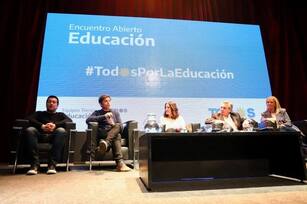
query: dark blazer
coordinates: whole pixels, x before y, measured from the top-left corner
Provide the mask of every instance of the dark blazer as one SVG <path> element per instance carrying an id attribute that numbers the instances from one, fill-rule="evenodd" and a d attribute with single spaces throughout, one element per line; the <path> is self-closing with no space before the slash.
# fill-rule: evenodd
<path id="1" fill-rule="evenodd" d="M 283 125 L 290 126 L 292 125 L 291 122 L 290 118 L 286 111 L 286 109 L 282 108 L 281 108 L 279 113 L 277 114 L 276 115 L 276 122 L 278 126 Z M 261 114 L 261 121 L 265 120 L 267 118 L 272 118 L 272 116 L 270 112 L 268 111 L 266 111 Z"/>
<path id="2" fill-rule="evenodd" d="M 230 112 L 230 116 L 234 122 L 238 129 L 238 130 L 242 130 L 242 124 L 243 120 L 239 114 L 239 113 L 234 112 Z M 210 123 L 214 121 L 215 120 L 220 120 L 224 121 L 224 118 L 221 113 L 216 113 L 211 116 L 211 118 L 206 119 L 206 123 Z"/>

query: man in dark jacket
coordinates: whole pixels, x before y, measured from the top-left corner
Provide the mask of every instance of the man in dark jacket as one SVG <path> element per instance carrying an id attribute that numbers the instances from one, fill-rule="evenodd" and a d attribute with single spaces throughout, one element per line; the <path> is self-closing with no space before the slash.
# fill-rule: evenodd
<path id="1" fill-rule="evenodd" d="M 48 139 L 48 142 L 52 144 L 52 146 L 49 158 L 47 174 L 56 174 L 56 165 L 60 160 L 62 158 L 62 154 L 65 141 L 65 138 L 67 134 L 65 128 L 65 123 L 73 121 L 69 117 L 62 112 L 56 112 L 59 104 L 59 100 L 58 97 L 52 95 L 47 97 L 46 104 L 46 111 L 37 111 L 28 117 L 30 124 L 30 126 L 26 129 L 25 133 L 27 144 L 27 149 L 28 149 L 31 161 L 31 167 L 27 174 L 28 175 L 36 175 L 38 172 L 39 164 L 38 145 L 38 141 L 42 138 Z"/>
<path id="2" fill-rule="evenodd" d="M 217 113 L 212 115 L 211 118 L 206 119 L 205 123 L 211 123 L 217 120 L 219 121 L 223 121 L 224 125 L 224 127 L 226 126 L 231 128 L 234 131 L 242 130 L 242 124 L 244 120 L 240 117 L 239 113 L 233 112 L 233 107 L 232 103 L 228 101 L 225 101 L 221 103 L 220 111 Z"/>

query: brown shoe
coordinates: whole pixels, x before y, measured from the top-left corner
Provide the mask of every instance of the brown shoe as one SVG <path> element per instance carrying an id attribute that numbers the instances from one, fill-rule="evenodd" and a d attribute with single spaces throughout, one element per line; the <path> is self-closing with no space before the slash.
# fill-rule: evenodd
<path id="1" fill-rule="evenodd" d="M 105 140 L 101 139 L 99 143 L 99 147 L 98 150 L 99 150 L 101 154 L 105 154 L 107 152 L 108 148 L 108 144 Z"/>
<path id="2" fill-rule="evenodd" d="M 126 172 L 131 171 L 131 167 L 130 169 L 125 163 L 121 161 L 121 162 L 118 163 L 116 167 L 116 170 L 120 172 Z"/>

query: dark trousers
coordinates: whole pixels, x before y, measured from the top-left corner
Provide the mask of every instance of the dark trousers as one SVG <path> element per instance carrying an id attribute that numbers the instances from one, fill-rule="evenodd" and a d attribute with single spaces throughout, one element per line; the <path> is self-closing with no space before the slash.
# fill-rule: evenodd
<path id="1" fill-rule="evenodd" d="M 62 157 L 63 149 L 65 142 L 66 134 L 66 130 L 63 128 L 58 128 L 52 133 L 48 134 L 44 134 L 40 132 L 34 127 L 28 127 L 25 133 L 27 148 L 30 158 L 31 166 L 35 166 L 33 165 L 39 166 L 39 160 L 38 143 L 41 142 L 47 142 L 51 144 L 51 149 L 49 153 L 48 161 L 48 165 L 55 165 L 59 162 L 61 161 Z"/>
<path id="2" fill-rule="evenodd" d="M 117 123 L 109 130 L 107 130 L 100 128 L 98 130 L 97 141 L 97 145 L 101 139 L 103 139 L 108 143 L 109 147 L 112 147 L 112 152 L 114 160 L 117 162 L 121 161 L 123 157 L 122 155 L 121 148 L 121 134 L 120 136 L 121 129 L 121 125 Z"/>

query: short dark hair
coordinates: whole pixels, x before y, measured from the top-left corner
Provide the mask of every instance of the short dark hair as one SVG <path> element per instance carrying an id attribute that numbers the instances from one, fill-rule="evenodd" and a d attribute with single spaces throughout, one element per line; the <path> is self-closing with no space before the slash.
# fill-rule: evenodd
<path id="1" fill-rule="evenodd" d="M 99 98 L 98 102 L 100 103 L 98 104 L 101 104 L 103 100 L 107 99 L 105 98 L 110 98 L 110 99 L 112 98 L 108 95 L 101 95 Z"/>
<path id="2" fill-rule="evenodd" d="M 50 98 L 54 98 L 57 99 L 57 106 L 59 104 L 59 100 L 57 96 L 53 95 L 52 95 L 48 96 L 48 98 L 46 100 L 46 104 Z"/>

